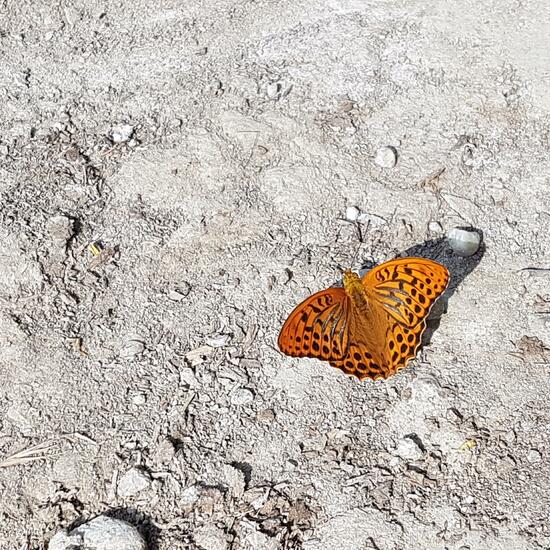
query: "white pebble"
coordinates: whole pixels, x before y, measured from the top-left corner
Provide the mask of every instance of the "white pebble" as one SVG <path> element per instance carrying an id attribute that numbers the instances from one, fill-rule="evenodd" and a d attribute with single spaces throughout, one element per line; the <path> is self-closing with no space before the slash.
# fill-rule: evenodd
<path id="1" fill-rule="evenodd" d="M 144 351 L 145 347 L 144 343 L 138 340 L 131 340 L 126 342 L 120 352 L 120 356 L 125 359 L 131 359 L 138 355 Z"/>
<path id="2" fill-rule="evenodd" d="M 537 463 L 541 461 L 542 459 L 542 454 L 536 449 L 531 449 L 528 453 L 527 458 L 529 462 L 533 463 Z"/>
<path id="3" fill-rule="evenodd" d="M 186 295 L 177 290 L 173 289 L 169 291 L 168 296 L 170 300 L 178 302 L 184 299 Z"/>
<path id="4" fill-rule="evenodd" d="M 234 405 L 242 405 L 246 404 L 250 402 L 254 399 L 254 395 L 249 389 L 242 388 L 235 391 L 231 396 L 231 403 Z"/>
<path id="5" fill-rule="evenodd" d="M 144 472 L 135 468 L 132 468 L 123 475 L 120 479 L 117 486 L 117 492 L 120 497 L 131 497 L 148 488 L 149 488 L 151 481 L 150 477 Z"/>
<path id="6" fill-rule="evenodd" d="M 422 451 L 416 443 L 415 441 L 408 437 L 406 437 L 399 441 L 396 451 L 396 454 L 403 459 L 412 461 L 420 459 L 423 455 Z"/>
<path id="7" fill-rule="evenodd" d="M 200 496 L 200 489 L 197 485 L 193 485 L 184 489 L 181 494 L 179 501 L 182 506 L 190 506 L 196 503 Z"/>
<path id="8" fill-rule="evenodd" d="M 185 281 L 184 281 L 174 289 L 170 290 L 168 294 L 169 299 L 176 301 L 181 301 L 184 297 L 188 296 L 191 290 L 191 285 Z"/>
<path id="9" fill-rule="evenodd" d="M 231 340 L 231 336 L 228 334 L 221 334 L 210 337 L 206 339 L 206 344 L 214 348 L 219 348 L 227 346 Z"/>
<path id="10" fill-rule="evenodd" d="M 145 394 L 141 393 L 138 393 L 132 397 L 132 401 L 135 405 L 140 406 L 144 405 L 146 402 L 146 398 Z"/>
<path id="11" fill-rule="evenodd" d="M 282 89 L 282 85 L 278 82 L 275 82 L 267 84 L 265 91 L 266 89 L 266 94 L 268 98 L 273 99 L 278 99 L 281 95 Z"/>
<path id="12" fill-rule="evenodd" d="M 133 525 L 121 520 L 104 516 L 99 516 L 71 531 L 63 530 L 57 533 L 50 541 L 48 546 L 49 550 L 84 550 L 92 548 L 96 550 L 146 550 L 146 544 L 140 533 Z"/>
<path id="13" fill-rule="evenodd" d="M 130 125 L 121 125 L 112 128 L 111 133 L 111 138 L 114 143 L 121 143 L 129 141 L 134 131 L 134 127 Z"/>
<path id="14" fill-rule="evenodd" d="M 452 250 L 459 256 L 466 257 L 474 255 L 479 249 L 481 241 L 481 237 L 476 231 L 457 228 L 452 228 L 448 234 L 448 242 Z"/>
<path id="15" fill-rule="evenodd" d="M 378 149 L 375 156 L 374 161 L 377 165 L 383 168 L 392 168 L 396 165 L 397 161 L 397 151 L 394 147 L 390 146 L 385 146 Z"/>
<path id="16" fill-rule="evenodd" d="M 54 216 L 48 219 L 46 226 L 48 232 L 53 241 L 59 244 L 64 244 L 74 235 L 74 221 L 67 217 L 60 215 L 58 216 Z"/>
<path id="17" fill-rule="evenodd" d="M 222 472 L 225 484 L 230 488 L 231 492 L 235 498 L 241 498 L 244 492 L 246 483 L 244 473 L 240 470 L 229 464 L 223 466 Z"/>
<path id="18" fill-rule="evenodd" d="M 349 221 L 357 221 L 358 218 L 360 214 L 360 210 L 357 207 L 353 206 L 347 206 L 345 214 L 345 218 Z"/>

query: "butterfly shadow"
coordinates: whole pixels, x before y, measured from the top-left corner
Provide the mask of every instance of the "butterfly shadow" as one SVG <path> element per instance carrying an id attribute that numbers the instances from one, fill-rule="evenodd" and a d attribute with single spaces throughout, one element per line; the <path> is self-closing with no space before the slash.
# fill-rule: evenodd
<path id="1" fill-rule="evenodd" d="M 480 248 L 475 254 L 469 257 L 461 257 L 454 253 L 450 248 L 446 238 L 433 239 L 413 246 L 400 253 L 397 257 L 420 257 L 433 260 L 445 266 L 449 270 L 450 276 L 449 284 L 444 294 L 434 305 L 426 321 L 426 329 L 422 338 L 422 347 L 430 343 L 433 334 L 439 326 L 442 315 L 447 312 L 449 301 L 459 286 L 478 265 L 483 257 L 486 249 L 482 230 L 470 227 L 460 227 L 460 228 L 478 233 L 481 240 Z M 372 269 L 372 265 L 366 264 L 363 268 Z"/>

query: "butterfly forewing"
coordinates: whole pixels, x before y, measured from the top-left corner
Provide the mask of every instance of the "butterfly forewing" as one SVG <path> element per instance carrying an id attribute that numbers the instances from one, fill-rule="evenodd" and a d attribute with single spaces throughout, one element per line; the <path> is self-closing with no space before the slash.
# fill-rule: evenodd
<path id="1" fill-rule="evenodd" d="M 387 262 L 369 271 L 362 280 L 367 292 L 373 301 L 381 304 L 391 317 L 404 327 L 412 328 L 422 322 L 426 317 L 435 301 L 446 289 L 449 279 L 449 273 L 445 267 L 433 261 L 421 258 L 405 258 Z"/>
<path id="2" fill-rule="evenodd" d="M 279 347 L 283 353 L 296 357 L 312 357 L 326 360 L 339 359 L 345 356 L 348 350 L 350 326 L 350 301 L 343 288 L 329 288 L 313 295 L 296 307 L 287 320 L 281 330 L 278 341 Z"/>

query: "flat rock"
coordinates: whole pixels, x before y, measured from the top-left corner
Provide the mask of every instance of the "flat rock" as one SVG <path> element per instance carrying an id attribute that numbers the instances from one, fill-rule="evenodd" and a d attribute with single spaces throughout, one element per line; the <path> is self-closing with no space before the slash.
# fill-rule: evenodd
<path id="1" fill-rule="evenodd" d="M 121 497 L 131 497 L 146 489 L 150 486 L 151 480 L 149 476 L 144 472 L 136 468 L 132 468 L 123 475 L 118 482 L 117 491 Z"/>
<path id="2" fill-rule="evenodd" d="M 48 546 L 48 550 L 87 550 L 91 549 L 98 550 L 146 550 L 147 546 L 139 531 L 132 525 L 124 521 L 106 516 L 99 516 L 71 531 L 63 530 L 54 535 Z"/>

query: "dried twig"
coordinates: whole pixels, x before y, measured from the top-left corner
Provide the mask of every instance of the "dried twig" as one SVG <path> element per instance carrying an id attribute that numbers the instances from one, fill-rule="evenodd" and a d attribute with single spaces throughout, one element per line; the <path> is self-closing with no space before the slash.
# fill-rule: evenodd
<path id="1" fill-rule="evenodd" d="M 55 444 L 51 441 L 46 441 L 32 446 L 17 452 L 0 462 L 0 468 L 5 468 L 40 460 L 45 460 L 47 457 L 47 451 Z"/>

